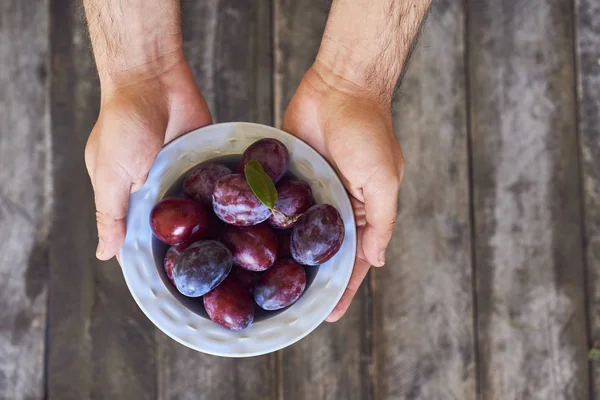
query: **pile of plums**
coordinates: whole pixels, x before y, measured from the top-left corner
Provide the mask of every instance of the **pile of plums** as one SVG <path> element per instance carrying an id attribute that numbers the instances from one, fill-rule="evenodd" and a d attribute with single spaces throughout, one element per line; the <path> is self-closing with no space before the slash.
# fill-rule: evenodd
<path id="1" fill-rule="evenodd" d="M 244 329 L 254 321 L 254 303 L 268 311 L 281 309 L 294 303 L 302 294 L 306 286 L 305 266 L 316 266 L 332 258 L 341 247 L 345 234 L 343 222 L 338 211 L 331 205 L 315 205 L 310 186 L 305 182 L 288 175 L 289 153 L 283 142 L 273 139 L 262 139 L 249 146 L 243 154 L 236 173 L 226 165 L 217 162 L 200 164 L 189 171 L 183 181 L 183 197 L 167 197 L 156 204 L 151 211 L 150 222 L 153 233 L 161 241 L 171 246 L 166 253 L 164 264 L 166 275 L 179 292 L 188 297 L 203 297 L 204 308 L 211 320 L 224 327 L 236 331 Z M 251 160 L 256 160 L 276 186 L 278 199 L 273 211 L 255 196 L 244 175 L 244 167 Z"/>

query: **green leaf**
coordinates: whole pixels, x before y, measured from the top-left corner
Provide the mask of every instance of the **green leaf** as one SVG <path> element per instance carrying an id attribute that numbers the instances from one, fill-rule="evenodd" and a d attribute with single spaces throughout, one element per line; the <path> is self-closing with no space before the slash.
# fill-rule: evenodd
<path id="1" fill-rule="evenodd" d="M 600 349 L 596 348 L 591 348 L 588 353 L 588 359 L 594 361 L 600 360 Z"/>
<path id="2" fill-rule="evenodd" d="M 277 191 L 273 182 L 264 170 L 260 162 L 251 159 L 245 166 L 244 170 L 246 179 L 247 182 L 255 196 L 266 206 L 270 209 L 274 208 L 278 200 L 278 196 Z"/>

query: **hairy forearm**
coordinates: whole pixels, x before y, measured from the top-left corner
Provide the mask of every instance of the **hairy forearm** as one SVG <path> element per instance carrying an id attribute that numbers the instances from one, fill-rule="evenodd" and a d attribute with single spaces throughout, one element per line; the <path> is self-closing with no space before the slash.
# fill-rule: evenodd
<path id="1" fill-rule="evenodd" d="M 431 0 L 334 0 L 315 65 L 330 72 L 333 79 L 341 79 L 349 85 L 353 85 L 377 97 L 382 101 L 389 101 L 418 34 L 422 23 L 431 5 Z"/>
<path id="2" fill-rule="evenodd" d="M 102 86 L 109 86 L 119 81 L 130 79 L 133 75 L 143 79 L 153 74 L 157 74 L 180 61 L 181 56 L 182 38 L 180 24 L 180 0 L 83 0 L 95 58 Z"/>

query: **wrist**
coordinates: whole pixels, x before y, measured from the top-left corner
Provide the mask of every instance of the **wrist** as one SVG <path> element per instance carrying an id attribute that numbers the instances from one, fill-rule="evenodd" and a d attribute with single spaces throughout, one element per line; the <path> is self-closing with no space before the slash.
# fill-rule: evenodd
<path id="1" fill-rule="evenodd" d="M 342 80 L 351 82 L 362 90 L 386 102 L 390 101 L 423 20 L 432 0 L 334 0 L 331 9 L 316 63 L 324 67 Z"/>
<path id="2" fill-rule="evenodd" d="M 375 52 L 371 49 L 364 48 L 359 46 L 347 46 L 329 37 L 324 37 L 315 61 L 312 67 L 321 77 L 324 83 L 345 93 L 355 96 L 368 97 L 380 103 L 390 103 L 401 72 L 404 58 L 400 59 L 393 56 Z"/>
<path id="3" fill-rule="evenodd" d="M 185 66 L 187 62 L 184 56 L 182 49 L 174 49 L 173 51 L 159 55 L 155 54 L 142 58 L 137 58 L 124 63 L 117 61 L 111 60 L 104 62 L 98 64 L 98 69 L 102 98 L 109 97 L 117 91 L 126 88 L 141 85 L 151 85 L 168 86 L 171 80 L 169 77 Z"/>
<path id="4" fill-rule="evenodd" d="M 182 39 L 180 20 L 179 2 L 174 0 L 83 0 L 95 59 L 102 87 L 120 86 L 132 80 L 150 79 L 163 73 L 183 60 Z"/>

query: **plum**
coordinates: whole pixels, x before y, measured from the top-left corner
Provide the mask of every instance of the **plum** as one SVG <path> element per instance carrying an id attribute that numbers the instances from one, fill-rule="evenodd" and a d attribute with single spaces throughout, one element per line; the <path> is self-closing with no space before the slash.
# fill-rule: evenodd
<path id="1" fill-rule="evenodd" d="M 176 246 L 173 246 L 168 249 L 164 258 L 164 262 L 163 264 L 165 272 L 170 281 L 174 284 L 173 273 L 173 268 L 178 257 L 181 252 Z"/>
<path id="2" fill-rule="evenodd" d="M 295 302 L 302 294 L 306 286 L 306 273 L 303 267 L 292 259 L 283 259 L 276 262 L 271 269 L 267 270 L 256 285 L 254 291 L 254 299 L 257 304 L 265 310 L 277 310 L 288 306 Z"/>
<path id="3" fill-rule="evenodd" d="M 222 177 L 234 173 L 231 169 L 224 165 L 219 163 L 209 163 L 211 164 L 200 165 L 193 168 L 186 176 L 183 183 L 183 187 L 184 195 L 197 201 L 209 207 L 212 207 L 212 195 L 215 181 Z"/>
<path id="4" fill-rule="evenodd" d="M 220 241 L 225 244 L 232 253 L 234 263 L 245 269 L 252 271 L 263 271 L 271 267 L 275 261 L 277 256 L 277 238 L 270 228 L 265 224 L 263 224 L 245 227 L 227 226 Z"/>
<path id="5" fill-rule="evenodd" d="M 278 259 L 288 258 L 292 258 L 290 247 L 291 235 L 291 230 L 281 230 L 276 232 L 278 243 L 278 248 L 277 253 Z"/>
<path id="6" fill-rule="evenodd" d="M 257 141 L 248 147 L 243 154 L 238 169 L 238 173 L 243 173 L 245 165 L 251 160 L 255 160 L 259 162 L 272 181 L 276 183 L 284 176 L 288 169 L 290 159 L 288 150 L 284 144 L 278 140 L 269 138 L 265 138 Z"/>
<path id="7" fill-rule="evenodd" d="M 258 272 L 252 271 L 247 270 L 238 266 L 233 266 L 232 270 L 229 276 L 233 279 L 237 280 L 243 286 L 251 293 L 253 292 L 256 284 L 262 275 L 262 272 Z"/>
<path id="8" fill-rule="evenodd" d="M 275 209 L 284 214 L 282 217 L 280 213 L 274 214 L 268 219 L 269 224 L 274 228 L 279 229 L 287 229 L 292 227 L 303 212 L 304 212 L 314 204 L 311 187 L 306 182 L 299 180 L 286 180 L 277 185 L 278 199 Z"/>
<path id="9" fill-rule="evenodd" d="M 236 280 L 231 278 L 227 278 L 218 286 L 212 290 L 203 297 L 204 306 L 211 320 L 220 325 L 232 331 L 239 331 L 245 329 L 253 322 L 254 316 L 254 305 L 250 293 Z"/>
<path id="10" fill-rule="evenodd" d="M 338 252 L 342 245 L 345 233 L 344 224 L 338 211 L 331 205 L 324 204 L 312 206 L 297 222 L 293 229 L 291 237 L 291 253 L 294 260 L 301 264 L 311 266 L 318 265 L 328 260 Z"/>
<path id="11" fill-rule="evenodd" d="M 233 260 L 230 251 L 222 243 L 212 240 L 197 241 L 191 245 L 180 254 L 175 263 L 173 270 L 173 276 L 175 285 L 180 292 L 189 297 L 200 297 L 216 287 L 225 279 L 232 269 Z"/>
<path id="12" fill-rule="evenodd" d="M 153 207 L 150 217 L 150 223 L 152 231 L 159 240 L 167 244 L 174 245 L 186 242 L 192 242 L 203 238 L 207 234 L 209 219 L 209 213 L 203 206 L 190 199 L 179 197 L 170 197 L 162 200 Z"/>
<path id="13" fill-rule="evenodd" d="M 215 183 L 213 193 L 213 208 L 216 215 L 223 221 L 231 225 L 242 226 L 246 226 L 255 225 L 264 221 L 271 215 L 271 211 L 263 204 L 259 200 L 254 194 L 248 185 L 243 175 L 237 174 L 231 174 L 218 179 Z"/>

